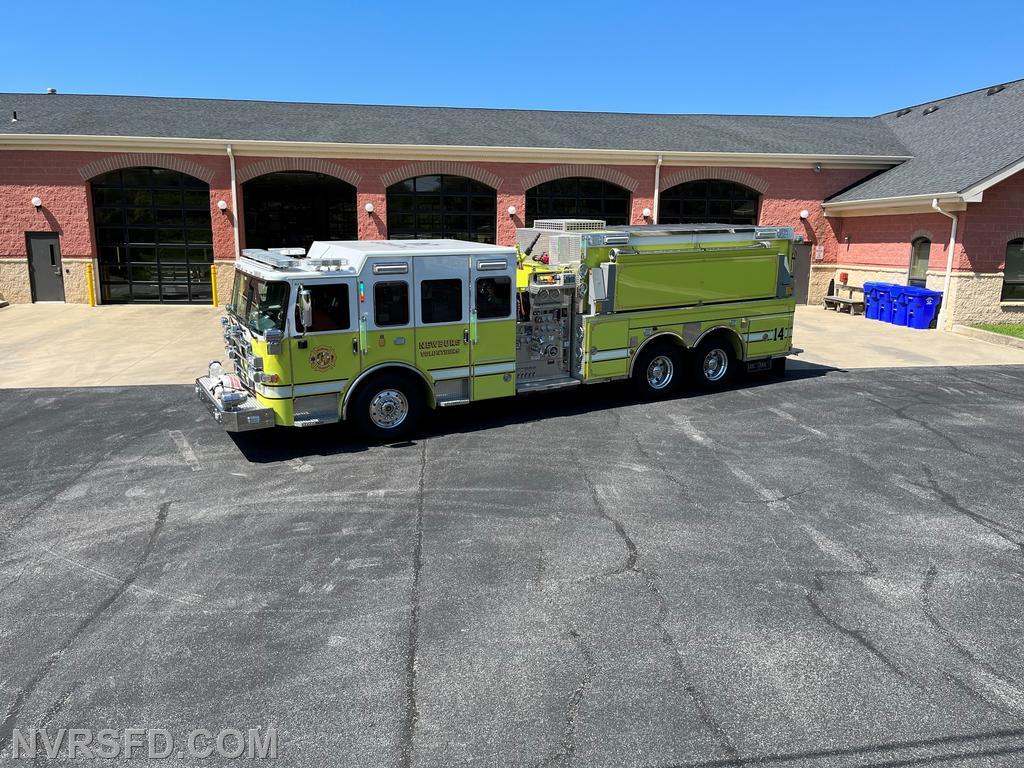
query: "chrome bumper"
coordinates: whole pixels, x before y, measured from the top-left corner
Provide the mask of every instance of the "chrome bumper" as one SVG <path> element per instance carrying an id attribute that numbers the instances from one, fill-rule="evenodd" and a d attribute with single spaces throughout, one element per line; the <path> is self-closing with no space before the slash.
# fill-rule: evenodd
<path id="1" fill-rule="evenodd" d="M 254 396 L 250 395 L 246 400 L 229 408 L 225 407 L 212 391 L 214 381 L 205 376 L 195 380 L 195 390 L 198 397 L 206 406 L 215 419 L 227 432 L 243 432 L 275 427 L 275 419 L 273 410 L 260 405 Z"/>

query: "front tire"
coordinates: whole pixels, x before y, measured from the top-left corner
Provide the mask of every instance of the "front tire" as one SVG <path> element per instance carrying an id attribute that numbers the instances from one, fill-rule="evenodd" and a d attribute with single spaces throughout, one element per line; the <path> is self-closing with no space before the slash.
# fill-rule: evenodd
<path id="1" fill-rule="evenodd" d="M 351 406 L 350 417 L 359 431 L 371 440 L 388 442 L 403 439 L 414 431 L 423 415 L 424 400 L 420 386 L 408 377 L 394 374 L 381 374 L 362 384 L 355 396 Z"/>
<path id="2" fill-rule="evenodd" d="M 725 388 L 732 381 L 737 368 L 736 355 L 731 343 L 726 337 L 719 335 L 704 340 L 694 348 L 691 354 L 691 378 L 697 388 L 708 391 Z"/>
<path id="3" fill-rule="evenodd" d="M 658 344 L 642 351 L 634 364 L 633 379 L 634 388 L 638 396 L 644 399 L 651 400 L 669 396 L 677 390 L 683 367 L 682 355 L 677 347 L 667 344 Z"/>

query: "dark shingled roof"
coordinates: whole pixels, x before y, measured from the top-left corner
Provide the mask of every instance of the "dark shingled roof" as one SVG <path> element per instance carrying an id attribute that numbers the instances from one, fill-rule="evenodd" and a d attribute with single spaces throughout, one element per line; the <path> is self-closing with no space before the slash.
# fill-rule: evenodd
<path id="1" fill-rule="evenodd" d="M 960 193 L 1024 158 L 1024 79 L 1008 83 L 1001 91 L 988 96 L 987 88 L 915 106 L 907 113 L 900 116 L 899 111 L 881 115 L 878 119 L 896 134 L 913 156 L 910 160 L 867 180 L 827 201 L 831 203 L 928 194 Z M 934 106 L 939 108 L 925 115 L 925 110 Z"/>
<path id="2" fill-rule="evenodd" d="M 79 95 L 0 94 L 0 137 L 7 134 L 96 135 L 313 142 L 570 149 L 760 153 L 784 154 L 906 157 L 910 154 L 883 121 L 873 118 L 635 114 L 295 103 L 169 98 Z M 17 110 L 18 122 L 10 122 L 11 112 Z"/>

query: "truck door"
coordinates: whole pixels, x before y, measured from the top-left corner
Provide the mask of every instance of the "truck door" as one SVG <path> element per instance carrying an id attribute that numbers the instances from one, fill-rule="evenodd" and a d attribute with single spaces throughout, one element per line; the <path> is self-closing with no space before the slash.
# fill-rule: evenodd
<path id="1" fill-rule="evenodd" d="M 360 312 L 359 318 L 362 359 L 364 370 L 385 362 L 396 362 L 415 365 L 415 351 L 414 318 L 412 306 L 413 279 L 412 260 L 408 258 L 373 259 L 364 269 L 359 284 Z"/>
<path id="2" fill-rule="evenodd" d="M 341 392 L 358 374 L 361 366 L 359 345 L 357 284 L 355 278 L 310 281 L 299 287 L 310 292 L 312 308 L 312 325 L 305 329 L 301 328 L 297 304 L 293 320 L 297 333 L 289 339 L 295 397 Z"/>
<path id="3" fill-rule="evenodd" d="M 515 395 L 516 321 L 514 294 L 516 287 L 516 260 L 509 256 L 490 257 L 473 255 L 470 266 L 470 318 L 472 399 L 476 400 Z"/>
<path id="4" fill-rule="evenodd" d="M 439 403 L 463 402 L 470 399 L 470 318 L 467 256 L 422 256 L 415 259 L 415 292 L 416 364 L 419 369 L 427 373 L 435 383 L 435 391 Z"/>

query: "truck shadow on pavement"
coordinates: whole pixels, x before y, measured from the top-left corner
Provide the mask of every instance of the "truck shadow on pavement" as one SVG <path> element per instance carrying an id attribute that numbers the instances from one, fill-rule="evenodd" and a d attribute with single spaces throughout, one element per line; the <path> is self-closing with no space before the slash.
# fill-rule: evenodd
<path id="1" fill-rule="evenodd" d="M 234 433 L 229 435 L 247 461 L 258 464 L 277 462 L 316 455 L 325 456 L 366 451 L 379 445 L 398 450 L 416 447 L 421 439 L 453 434 L 470 433 L 544 420 L 549 418 L 570 416 L 614 409 L 639 403 L 628 382 L 614 382 L 598 386 L 577 388 L 481 402 L 455 408 L 428 412 L 414 435 L 403 441 L 379 444 L 366 441 L 344 424 L 299 429 L 281 428 L 250 433 Z M 845 372 L 841 369 L 792 360 L 784 378 L 764 374 L 745 374 L 723 392 L 755 389 Z M 714 393 L 684 390 L 667 400 L 671 402 L 709 396 Z"/>

